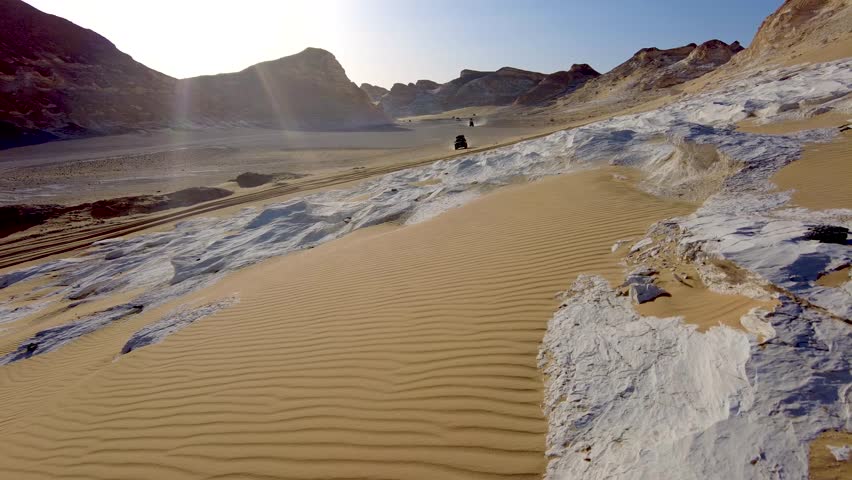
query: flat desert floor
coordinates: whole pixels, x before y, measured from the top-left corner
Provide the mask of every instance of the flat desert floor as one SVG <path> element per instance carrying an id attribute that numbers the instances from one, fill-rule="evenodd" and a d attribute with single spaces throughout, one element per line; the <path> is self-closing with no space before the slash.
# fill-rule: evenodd
<path id="1" fill-rule="evenodd" d="M 555 130 L 555 126 L 520 124 L 497 127 L 485 124 L 475 127 L 449 119 L 398 122 L 395 126 L 363 131 L 314 132 L 255 129 L 218 129 L 158 131 L 145 134 L 130 134 L 55 142 L 6 150 L 0 154 L 0 205 L 50 203 L 69 205 L 116 197 L 170 192 L 186 188 L 223 184 L 248 171 L 269 174 L 317 175 L 350 170 L 354 168 L 397 164 L 439 158 L 454 154 L 453 141 L 456 135 L 465 135 L 472 150 L 486 148 Z"/>

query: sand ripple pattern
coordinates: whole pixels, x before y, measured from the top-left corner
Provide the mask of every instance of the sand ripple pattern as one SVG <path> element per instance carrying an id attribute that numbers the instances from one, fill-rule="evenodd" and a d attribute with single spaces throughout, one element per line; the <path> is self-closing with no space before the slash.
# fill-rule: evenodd
<path id="1" fill-rule="evenodd" d="M 609 246 L 620 238 L 640 236 L 652 220 L 685 213 L 688 206 L 659 200 L 611 178 L 611 171 L 591 171 L 545 179 L 534 184 L 508 187 L 428 221 L 399 228 L 377 227 L 306 251 L 274 259 L 230 275 L 202 293 L 209 300 L 239 292 L 241 302 L 192 324 L 161 342 L 112 360 L 142 320 L 114 324 L 62 349 L 0 369 L 0 401 L 5 406 L 0 431 L 0 470 L 5 478 L 112 478 L 475 479 L 540 479 L 545 468 L 545 423 L 541 409 L 542 381 L 535 362 L 539 343 L 556 303 L 553 296 L 582 272 L 595 272 L 614 279 L 622 272 Z"/>

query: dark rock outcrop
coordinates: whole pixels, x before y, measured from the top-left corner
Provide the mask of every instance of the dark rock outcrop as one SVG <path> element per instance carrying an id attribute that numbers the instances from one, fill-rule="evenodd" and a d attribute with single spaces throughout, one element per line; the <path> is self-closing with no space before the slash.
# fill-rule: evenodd
<path id="1" fill-rule="evenodd" d="M 193 187 L 165 194 L 145 195 L 113 198 L 71 206 L 50 204 L 46 205 L 10 205 L 0 206 L 0 238 L 13 234 L 64 216 L 69 216 L 77 219 L 88 217 L 96 219 L 106 219 L 129 215 L 153 213 L 175 208 L 185 207 L 226 197 L 232 194 L 230 190 L 213 187 Z"/>
<path id="2" fill-rule="evenodd" d="M 162 195 L 147 195 L 115 198 L 98 201 L 70 208 L 81 210 L 88 210 L 93 218 L 103 219 L 136 214 L 146 214 L 176 208 L 189 206 L 226 197 L 232 194 L 231 190 L 213 187 L 193 187 Z"/>
<path id="3" fill-rule="evenodd" d="M 559 71 L 546 76 L 543 80 L 530 90 L 518 97 L 514 103 L 517 105 L 535 105 L 545 103 L 556 98 L 570 93 L 583 85 L 590 80 L 599 77 L 600 73 L 587 64 L 575 64 L 567 71 Z"/>
<path id="4" fill-rule="evenodd" d="M 60 205 L 51 204 L 49 205 L 8 205 L 0 206 L 0 238 L 4 237 L 16 232 L 26 230 L 34 226 L 44 223 L 49 219 L 61 215 L 67 211 L 67 207 Z"/>
<path id="5" fill-rule="evenodd" d="M 274 179 L 273 175 L 250 172 L 246 172 L 236 176 L 235 182 L 242 188 L 250 188 L 259 186 L 270 182 Z"/>
<path id="6" fill-rule="evenodd" d="M 843 226 L 823 225 L 816 225 L 809 228 L 803 237 L 807 240 L 815 240 L 824 243 L 831 243 L 845 245 L 847 242 L 847 238 L 849 233 L 849 229 Z"/>

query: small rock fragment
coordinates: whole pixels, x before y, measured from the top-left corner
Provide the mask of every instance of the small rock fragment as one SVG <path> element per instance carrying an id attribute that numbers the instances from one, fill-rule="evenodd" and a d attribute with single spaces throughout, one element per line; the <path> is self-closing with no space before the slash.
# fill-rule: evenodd
<path id="1" fill-rule="evenodd" d="M 852 446 L 848 445 L 837 446 L 829 445 L 827 447 L 838 462 L 846 462 L 850 460 L 850 454 L 852 454 Z"/>
<path id="2" fill-rule="evenodd" d="M 666 291 L 652 283 L 645 284 L 630 284 L 629 291 L 630 298 L 636 303 L 640 304 L 648 302 L 661 296 L 668 295 Z"/>
<path id="3" fill-rule="evenodd" d="M 653 239 L 649 238 L 644 238 L 632 246 L 629 252 L 630 254 L 634 253 L 651 244 Z"/>

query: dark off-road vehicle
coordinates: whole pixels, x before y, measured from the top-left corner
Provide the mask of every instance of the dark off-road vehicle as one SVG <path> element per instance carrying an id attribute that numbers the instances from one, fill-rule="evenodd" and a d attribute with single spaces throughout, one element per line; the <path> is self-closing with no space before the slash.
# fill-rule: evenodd
<path id="1" fill-rule="evenodd" d="M 467 149 L 468 148 L 468 144 L 466 139 L 464 135 L 458 135 L 455 140 L 454 145 L 455 150 L 463 149 Z"/>

